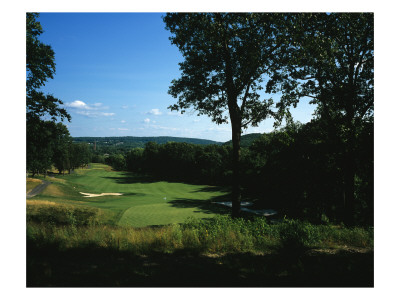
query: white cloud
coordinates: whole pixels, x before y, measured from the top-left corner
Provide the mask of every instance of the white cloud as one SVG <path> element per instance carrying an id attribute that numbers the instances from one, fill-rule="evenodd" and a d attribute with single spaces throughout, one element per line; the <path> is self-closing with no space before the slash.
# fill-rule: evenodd
<path id="1" fill-rule="evenodd" d="M 130 129 L 124 128 L 118 128 L 118 130 L 123 131 L 128 131 Z"/>
<path id="2" fill-rule="evenodd" d="M 75 100 L 75 101 L 68 103 L 66 103 L 66 105 L 67 107 L 83 109 L 91 109 L 87 104 L 82 101 L 79 100 Z"/>
<path id="3" fill-rule="evenodd" d="M 157 108 L 153 109 L 151 109 L 149 113 L 148 111 L 148 114 L 157 115 L 162 115 L 162 112 Z"/>
<path id="4" fill-rule="evenodd" d="M 109 108 L 102 105 L 104 104 L 100 103 L 95 103 L 90 105 L 80 100 L 75 100 L 75 101 L 68 103 L 65 104 L 66 107 L 72 109 L 72 111 L 78 114 L 90 117 L 108 116 L 112 116 L 116 114 L 115 113 L 103 112 L 103 111 L 108 109 Z"/>
<path id="5" fill-rule="evenodd" d="M 126 123 L 126 121 L 125 120 L 121 120 L 121 123 Z"/>
<path id="6" fill-rule="evenodd" d="M 150 119 L 149 118 L 145 118 L 147 119 L 144 119 L 145 124 L 146 123 L 150 123 Z"/>

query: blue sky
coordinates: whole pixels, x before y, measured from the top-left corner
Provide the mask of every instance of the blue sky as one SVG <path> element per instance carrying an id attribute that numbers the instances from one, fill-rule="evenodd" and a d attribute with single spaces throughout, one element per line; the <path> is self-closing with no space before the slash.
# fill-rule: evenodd
<path id="1" fill-rule="evenodd" d="M 47 82 L 43 90 L 62 100 L 72 117 L 72 122 L 66 123 L 72 136 L 172 136 L 202 138 L 220 141 L 230 140 L 231 135 L 230 125 L 216 125 L 206 116 L 198 116 L 195 111 L 183 114 L 169 111 L 167 107 L 177 101 L 167 93 L 171 80 L 180 76 L 178 63 L 183 60 L 176 46 L 172 45 L 168 38 L 170 34 L 165 28 L 161 13 L 42 13 L 38 19 L 45 31 L 40 38 L 45 43 L 51 45 L 55 52 L 56 72 L 55 77 Z M 304 101 L 293 111 L 295 119 L 305 123 L 310 120 L 313 109 Z M 273 120 L 266 120 L 257 127 L 248 129 L 245 133 L 268 132 L 273 129 Z"/>

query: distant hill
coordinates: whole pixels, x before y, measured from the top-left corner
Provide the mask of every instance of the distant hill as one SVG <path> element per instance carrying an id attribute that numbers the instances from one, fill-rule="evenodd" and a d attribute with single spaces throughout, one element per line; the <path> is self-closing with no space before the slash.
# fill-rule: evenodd
<path id="1" fill-rule="evenodd" d="M 82 142 L 91 144 L 94 148 L 94 144 L 96 141 L 96 150 L 103 152 L 107 152 L 107 150 L 124 150 L 130 148 L 143 148 L 147 142 L 155 142 L 159 144 L 163 144 L 169 142 L 184 142 L 194 144 L 204 145 L 215 144 L 221 144 L 223 143 L 210 140 L 193 138 L 186 138 L 166 136 L 154 137 L 143 137 L 125 136 L 120 137 L 74 137 L 72 138 L 74 142 Z"/>
<path id="2" fill-rule="evenodd" d="M 252 133 L 250 134 L 242 135 L 241 138 L 241 147 L 250 147 L 251 144 L 256 140 L 262 136 L 262 133 Z M 232 143 L 231 139 L 230 141 L 223 143 L 223 145 L 231 145 Z"/>

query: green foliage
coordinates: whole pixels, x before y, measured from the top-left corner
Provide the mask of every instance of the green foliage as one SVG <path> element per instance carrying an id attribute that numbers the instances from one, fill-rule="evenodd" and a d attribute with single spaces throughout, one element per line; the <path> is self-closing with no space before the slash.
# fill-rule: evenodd
<path id="1" fill-rule="evenodd" d="M 70 155 L 69 151 L 71 146 L 71 138 L 68 130 L 64 124 L 58 123 L 56 126 L 57 131 L 54 138 L 54 148 L 52 160 L 54 164 L 54 166 L 58 169 L 59 173 L 63 173 L 65 169 L 66 171 L 72 168 L 70 159 Z"/>
<path id="2" fill-rule="evenodd" d="M 100 155 L 109 154 L 109 155 L 116 154 L 125 154 L 133 148 L 144 148 L 146 144 L 150 142 L 154 142 L 158 144 L 164 144 L 170 142 L 176 142 L 200 145 L 221 144 L 221 143 L 210 140 L 203 139 L 189 138 L 171 137 L 167 136 L 155 137 L 141 137 L 126 136 L 122 137 L 73 137 L 73 141 L 77 143 L 86 143 L 90 144 L 90 149 L 95 153 Z M 94 144 L 96 141 L 96 150 L 94 150 Z"/>
<path id="3" fill-rule="evenodd" d="M 91 160 L 91 153 L 89 149 L 89 146 L 85 143 L 71 143 L 69 147 L 69 157 L 71 164 L 71 168 L 73 169 L 87 166 Z"/>
<path id="4" fill-rule="evenodd" d="M 39 40 L 39 37 L 43 32 L 41 25 L 37 20 L 39 13 L 26 13 L 26 64 L 27 78 L 26 82 L 27 94 L 27 120 L 30 121 L 33 119 L 39 118 L 47 114 L 55 121 L 57 117 L 64 118 L 70 120 L 70 116 L 65 109 L 58 107 L 64 103 L 51 95 L 47 95 L 37 90 L 44 85 L 48 78 L 53 78 L 55 71 L 54 51 L 50 46 L 43 43 Z"/>
<path id="5" fill-rule="evenodd" d="M 255 126 L 268 117 L 274 116 L 272 98 L 266 99 L 261 99 L 259 91 L 263 89 L 265 78 L 273 78 L 272 71 L 282 48 L 287 48 L 284 37 L 280 30 L 281 21 L 286 17 L 282 14 L 244 13 L 169 13 L 163 18 L 167 28 L 172 34 L 171 43 L 177 46 L 185 61 L 180 63 L 181 77 L 173 80 L 168 92 L 177 99 L 177 103 L 170 106 L 169 109 L 184 112 L 191 108 L 195 108 L 199 115 L 208 115 L 216 124 L 231 123 L 232 133 L 232 216 L 240 216 L 240 138 L 242 130 L 250 126 Z"/>
<path id="6" fill-rule="evenodd" d="M 52 95 L 45 95 L 40 89 L 49 78 L 53 78 L 55 71 L 54 51 L 50 46 L 43 43 L 38 38 L 43 32 L 41 25 L 37 20 L 39 13 L 26 13 L 26 70 L 27 74 L 26 81 L 26 114 L 27 148 L 27 169 L 33 173 L 44 172 L 55 162 L 62 171 L 67 167 L 68 163 L 67 155 L 61 145 L 66 145 L 68 137 L 68 131 L 64 125 L 60 123 L 56 123 L 58 119 L 70 121 L 70 116 L 64 108 L 59 107 L 64 103 Z M 52 121 L 43 120 L 46 117 Z"/>
<path id="7" fill-rule="evenodd" d="M 314 223 L 323 223 L 330 222 L 339 223 L 343 221 L 346 208 L 343 205 L 343 165 L 340 159 L 343 140 L 339 138 L 331 139 L 322 120 L 317 119 L 305 124 L 295 123 L 263 135 L 253 141 L 250 147 L 241 149 L 242 155 L 240 166 L 242 170 L 241 181 L 244 191 L 244 196 L 257 200 L 256 205 L 260 208 L 274 208 L 292 218 L 306 219 Z M 127 170 L 151 175 L 160 179 L 218 185 L 229 185 L 232 177 L 232 146 L 210 145 L 204 146 L 182 143 L 169 143 L 161 145 L 151 142 L 142 149 L 133 149 L 125 155 Z M 360 123 L 356 139 L 357 158 L 355 156 L 356 170 L 356 223 L 361 224 L 373 224 L 373 124 L 370 120 Z M 108 161 L 116 170 L 124 166 L 124 162 L 116 160 L 114 164 L 112 155 Z"/>
<path id="8" fill-rule="evenodd" d="M 241 147 L 250 147 L 253 142 L 261 137 L 263 135 L 260 133 L 253 133 L 251 134 L 246 134 L 241 136 Z M 222 145 L 232 145 L 232 141 L 231 140 L 226 142 Z"/>
<path id="9" fill-rule="evenodd" d="M 48 204 L 28 204 L 26 213 L 27 223 L 40 223 L 44 224 L 59 225 L 83 226 L 99 224 L 103 222 L 104 213 L 100 209 L 91 207 L 69 205 L 65 204 L 57 204 L 52 203 Z"/>
<path id="10" fill-rule="evenodd" d="M 291 46 L 282 58 L 285 64 L 277 73 L 276 78 L 281 84 L 267 87 L 267 92 L 282 92 L 278 115 L 282 117 L 289 114 L 288 107 L 292 104 L 295 108 L 301 97 L 311 99 L 310 103 L 317 105 L 315 115 L 320 118 L 328 139 L 340 141 L 338 154 L 340 158 L 344 185 L 343 200 L 345 204 L 344 215 L 346 223 L 354 225 L 357 208 L 355 193 L 356 188 L 355 179 L 357 171 L 356 163 L 357 155 L 357 133 L 365 122 L 373 118 L 374 104 L 374 18 L 372 13 L 305 13 L 292 15 L 288 20 Z"/>
<path id="11" fill-rule="evenodd" d="M 268 72 L 268 68 L 273 64 L 274 58 L 278 56 L 280 44 L 277 39 L 279 32 L 275 22 L 283 16 L 279 14 L 268 14 L 200 13 L 196 14 L 170 13 L 163 18 L 167 29 L 172 33 L 171 42 L 178 47 L 184 58 L 184 62 L 180 63 L 181 78 L 173 80 L 169 93 L 178 99 L 178 103 L 169 107 L 172 109 L 184 111 L 193 106 L 199 113 L 210 116 L 214 122 L 219 124 L 228 122 L 227 110 L 229 105 L 230 121 L 234 123 L 239 122 L 239 129 L 247 127 L 250 123 L 254 126 L 271 114 L 270 108 L 273 100 L 261 100 L 258 92 L 262 87 L 263 76 Z M 238 99 L 242 101 L 241 108 L 237 104 Z"/>
<path id="12" fill-rule="evenodd" d="M 38 173 L 45 173 L 47 169 L 50 169 L 54 161 L 54 158 L 58 159 L 57 154 L 61 155 L 60 151 L 65 150 L 59 148 L 58 142 L 63 138 L 67 143 L 68 137 L 68 132 L 66 128 L 63 124 L 49 121 L 36 120 L 27 122 L 27 170 L 31 170 L 33 174 Z M 59 160 L 55 161 L 58 165 Z"/>
<path id="13" fill-rule="evenodd" d="M 318 225 L 292 220 L 288 220 L 279 224 L 269 224 L 264 218 L 257 218 L 253 220 L 247 220 L 239 218 L 233 219 L 227 216 L 221 216 L 208 220 L 204 220 L 191 218 L 182 224 L 175 224 L 159 227 L 134 229 L 130 227 L 113 227 L 101 225 L 79 226 L 88 224 L 80 222 L 80 216 L 84 213 L 75 211 L 69 216 L 64 214 L 69 211 L 63 210 L 63 218 L 60 211 L 56 211 L 58 225 L 67 223 L 71 226 L 47 226 L 43 223 L 31 222 L 35 219 L 30 219 L 27 228 L 28 240 L 37 243 L 56 243 L 64 248 L 79 248 L 89 245 L 101 248 L 124 250 L 139 254 L 146 254 L 157 251 L 167 253 L 182 250 L 200 253 L 230 253 L 253 252 L 258 253 L 284 250 L 293 252 L 312 248 L 359 247 L 373 248 L 373 229 L 355 228 L 345 228 L 323 225 Z M 42 221 L 50 214 L 42 211 Z"/>

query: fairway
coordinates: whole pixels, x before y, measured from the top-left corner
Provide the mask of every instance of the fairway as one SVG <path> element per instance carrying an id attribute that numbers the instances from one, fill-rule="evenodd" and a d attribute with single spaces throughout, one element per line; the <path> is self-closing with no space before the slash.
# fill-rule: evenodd
<path id="1" fill-rule="evenodd" d="M 42 194 L 36 196 L 34 200 L 46 200 L 92 206 L 114 213 L 113 223 L 116 225 L 140 227 L 184 222 L 188 217 L 201 218 L 210 218 L 222 213 L 229 213 L 228 209 L 220 207 L 210 202 L 219 201 L 227 196 L 227 191 L 222 188 L 204 185 L 197 185 L 153 180 L 149 178 L 127 172 L 112 171 L 109 166 L 101 164 L 91 164 L 90 168 L 77 170 L 72 174 L 48 179 L 53 182 Z M 123 195 L 107 195 L 99 197 L 86 197 L 82 193 L 100 194 L 105 193 L 120 193 Z"/>

